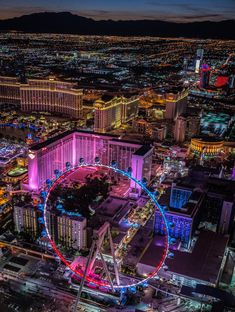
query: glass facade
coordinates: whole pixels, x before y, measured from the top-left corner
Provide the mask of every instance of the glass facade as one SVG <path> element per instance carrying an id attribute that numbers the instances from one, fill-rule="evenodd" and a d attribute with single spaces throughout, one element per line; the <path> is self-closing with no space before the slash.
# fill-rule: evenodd
<path id="1" fill-rule="evenodd" d="M 170 203 L 170 207 L 175 208 L 181 209 L 188 201 L 190 196 L 191 196 L 192 192 L 193 191 L 182 189 L 172 188 L 171 193 Z"/>

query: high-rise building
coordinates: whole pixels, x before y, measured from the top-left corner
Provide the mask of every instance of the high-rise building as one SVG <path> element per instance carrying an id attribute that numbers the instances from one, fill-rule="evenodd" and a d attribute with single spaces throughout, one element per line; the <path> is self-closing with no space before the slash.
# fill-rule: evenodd
<path id="1" fill-rule="evenodd" d="M 188 58 L 186 57 L 184 57 L 183 64 L 183 68 L 185 72 L 188 70 Z"/>
<path id="2" fill-rule="evenodd" d="M 151 127 L 151 123 L 144 119 L 135 119 L 132 124 L 133 126 L 133 130 L 138 133 L 141 134 L 149 136 L 151 136 L 152 131 Z"/>
<path id="3" fill-rule="evenodd" d="M 138 113 L 138 107 L 139 99 L 136 97 L 127 98 L 123 97 L 110 97 L 106 100 L 102 99 L 97 100 L 94 105 L 95 110 L 94 123 L 94 130 L 97 132 L 104 133 L 107 131 L 117 128 L 121 126 L 121 124 L 125 123 L 137 117 Z"/>
<path id="4" fill-rule="evenodd" d="M 185 140 L 189 141 L 193 137 L 198 135 L 200 126 L 200 116 L 196 115 L 189 115 L 183 114 L 176 119 L 174 130 L 174 137 L 175 141 L 181 143 L 185 141 Z"/>
<path id="5" fill-rule="evenodd" d="M 18 106 L 22 111 L 29 112 L 39 111 L 40 112 L 48 112 L 65 115 L 76 119 L 82 116 L 83 96 L 82 90 L 76 89 L 74 84 L 55 80 L 51 78 L 47 80 L 30 79 L 25 83 L 20 83 L 17 78 L 7 77 L 0 77 L 0 105 L 10 106 L 11 105 Z"/>
<path id="6" fill-rule="evenodd" d="M 189 175 L 175 180 L 171 187 L 167 189 L 165 193 L 160 199 L 160 204 L 167 207 L 166 214 L 166 218 L 171 222 L 175 222 L 174 226 L 171 230 L 170 236 L 175 237 L 180 237 L 180 231 L 185 239 L 185 232 L 190 224 L 191 230 L 186 236 L 189 238 L 193 233 L 200 222 L 206 223 L 210 223 L 210 229 L 213 229 L 216 233 L 227 234 L 231 233 L 235 212 L 235 199 L 234 195 L 235 187 L 235 181 L 223 179 L 217 176 L 216 175 L 216 169 L 213 169 L 197 166 L 191 168 L 189 171 Z M 156 226 L 157 232 L 163 231 L 163 221 L 161 218 L 160 213 L 157 212 Z"/>
<path id="7" fill-rule="evenodd" d="M 197 49 L 196 53 L 195 68 L 195 73 L 199 73 L 200 69 L 200 66 L 203 60 L 204 52 L 204 50 L 200 48 L 198 49 Z"/>
<path id="8" fill-rule="evenodd" d="M 200 72 L 200 85 L 199 83 L 200 88 L 201 88 L 205 89 L 209 87 L 210 81 L 210 77 L 211 71 L 210 67 L 206 64 L 203 64 Z"/>
<path id="9" fill-rule="evenodd" d="M 166 106 L 165 117 L 167 119 L 175 120 L 178 116 L 182 114 L 186 111 L 187 105 L 188 90 L 186 89 L 178 90 L 180 89 L 176 89 L 169 92 L 166 94 L 165 103 Z"/>
<path id="10" fill-rule="evenodd" d="M 200 123 L 201 117 L 198 115 L 191 114 L 193 115 L 188 115 L 186 118 L 186 140 L 189 141 L 191 140 L 191 138 L 198 135 L 200 130 Z"/>
<path id="11" fill-rule="evenodd" d="M 231 233 L 233 226 L 234 217 L 235 213 L 235 185 L 234 181 L 218 178 L 209 177 L 207 182 L 206 195 L 205 199 L 203 203 L 204 215 L 203 214 L 204 219 L 210 222 L 215 226 L 215 229 L 218 233 L 225 234 Z"/>
<path id="12" fill-rule="evenodd" d="M 197 48 L 196 55 L 197 59 L 200 59 L 202 62 L 204 54 L 204 49 L 200 48 L 198 50 Z"/>
<path id="13" fill-rule="evenodd" d="M 61 215 L 63 216 L 57 216 L 57 235 L 58 243 L 62 243 L 64 245 L 62 246 L 72 247 L 76 249 L 82 249 L 87 247 L 86 228 L 86 218 L 74 216 Z"/>
<path id="14" fill-rule="evenodd" d="M 186 118 L 182 116 L 179 116 L 176 120 L 175 124 L 174 133 L 174 138 L 176 142 L 181 143 L 185 141 L 186 125 Z"/>
<path id="15" fill-rule="evenodd" d="M 143 119 L 137 119 L 133 120 L 133 129 L 136 133 L 141 134 L 145 136 L 153 138 L 155 140 L 161 141 L 165 140 L 167 132 L 167 127 L 164 123 L 158 122 L 153 122 Z"/>
<path id="16" fill-rule="evenodd" d="M 133 156 L 137 151 L 142 149 L 143 145 L 135 142 L 121 140 L 115 135 L 100 134 L 87 131 L 68 131 L 41 143 L 40 143 L 32 147 L 29 152 L 28 165 L 28 182 L 27 182 L 29 189 L 36 191 L 40 189 L 47 179 L 54 178 L 54 171 L 57 169 L 63 172 L 66 168 L 65 163 L 69 162 L 73 165 L 79 164 L 80 159 L 83 158 L 86 163 L 94 163 L 95 158 L 99 157 L 101 163 L 108 166 L 112 160 L 117 161 L 119 168 L 125 170 L 129 167 L 132 167 Z M 138 176 L 144 177 L 148 179 L 148 175 L 145 177 L 145 171 L 143 171 L 143 165 L 140 161 L 136 169 L 138 172 Z M 147 155 L 152 156 L 152 149 L 146 150 Z M 149 166 L 148 170 L 151 171 L 151 162 L 149 161 Z M 142 156 L 144 160 L 146 157 L 142 150 Z"/>
<path id="17" fill-rule="evenodd" d="M 79 89 L 75 89 L 74 84 L 66 82 L 56 81 L 53 79 L 43 80 L 29 79 L 27 84 L 21 85 L 20 91 L 21 103 L 21 110 L 27 112 L 38 111 L 53 112 L 59 114 L 63 114 L 69 116 L 73 118 L 78 118 L 82 116 L 82 102 L 83 92 Z"/>
<path id="18" fill-rule="evenodd" d="M 229 89 L 234 89 L 235 87 L 235 75 L 231 75 L 229 78 L 229 83 L 228 81 Z"/>
<path id="19" fill-rule="evenodd" d="M 173 183 L 171 188 L 168 188 L 165 193 L 164 196 L 160 197 L 159 203 L 166 207 L 165 217 L 169 223 L 173 223 L 174 226 L 170 227 L 169 234 L 172 238 L 179 239 L 182 243 L 185 248 L 189 248 L 193 234 L 200 221 L 200 210 L 204 196 L 203 192 L 200 191 L 189 185 L 181 185 L 177 183 Z M 155 224 L 155 232 L 161 234 L 165 234 L 165 228 L 163 219 L 161 215 L 157 209 L 156 213 Z"/>
<path id="20" fill-rule="evenodd" d="M 222 234 L 228 234 L 231 228 L 233 221 L 232 222 L 234 215 L 234 199 L 232 198 L 224 200 L 223 199 L 223 204 L 222 204 L 220 220 L 218 226 L 218 232 Z"/>
<path id="21" fill-rule="evenodd" d="M 132 120 L 138 116 L 139 106 L 139 98 L 136 96 L 131 96 L 130 98 L 122 97 L 122 123 L 128 122 Z"/>
<path id="22" fill-rule="evenodd" d="M 121 110 L 121 100 L 116 98 L 106 102 L 102 100 L 101 99 L 96 101 L 94 106 L 95 110 L 94 123 L 94 130 L 97 132 L 104 133 L 107 131 L 120 127 L 122 123 Z"/>
<path id="23" fill-rule="evenodd" d="M 164 141 L 166 137 L 167 133 L 167 126 L 164 124 L 160 124 L 162 125 L 153 126 L 152 129 L 152 138 L 159 141 Z"/>
<path id="24" fill-rule="evenodd" d="M 87 244 L 86 229 L 86 219 L 80 216 L 60 215 L 57 213 L 49 211 L 47 213 L 47 219 L 48 229 L 52 238 L 56 243 L 60 243 L 66 247 L 72 247 L 76 249 L 81 249 L 86 248 Z M 18 233 L 22 232 L 26 232 L 34 238 L 37 238 L 39 233 L 41 229 L 39 223 L 39 219 L 43 217 L 41 216 L 36 208 L 30 205 L 23 206 L 14 206 L 14 220 L 15 228 Z"/>
<path id="25" fill-rule="evenodd" d="M 188 92 L 188 88 L 185 86 L 175 86 L 177 87 L 172 87 L 166 90 L 161 92 L 157 91 L 157 93 L 154 91 L 149 92 L 140 98 L 140 107 L 146 109 L 146 115 L 153 118 L 160 119 L 165 118 L 170 120 L 174 120 L 181 114 L 185 113 L 187 106 Z"/>
<path id="26" fill-rule="evenodd" d="M 143 146 L 135 152 L 132 156 L 132 164 L 131 162 L 132 170 L 132 174 L 136 179 L 140 181 L 145 177 L 146 181 L 150 181 L 151 176 L 152 158 L 153 148 L 149 146 Z M 139 185 L 132 180 L 131 181 L 131 186 L 132 190 L 137 190 L 139 193 L 141 189 Z"/>
<path id="27" fill-rule="evenodd" d="M 199 73 L 200 69 L 201 60 L 199 59 L 197 59 L 195 65 L 195 73 Z"/>
<path id="28" fill-rule="evenodd" d="M 170 203 L 170 207 L 178 209 L 182 209 L 184 205 L 186 205 L 190 197 L 193 192 L 193 190 L 190 186 L 189 188 L 180 186 L 175 183 L 173 183 L 171 189 Z"/>
<path id="29" fill-rule="evenodd" d="M 17 79 L 18 78 L 8 77 L 0 77 L 0 103 L 1 107 L 6 106 L 6 107 L 15 106 L 20 106 L 20 84 Z"/>
<path id="30" fill-rule="evenodd" d="M 18 233 L 22 232 L 26 232 L 34 237 L 34 238 L 37 237 L 39 228 L 38 225 L 38 217 L 36 208 L 30 205 L 27 205 L 23 206 L 15 206 L 14 209 L 14 220 L 15 228 Z"/>

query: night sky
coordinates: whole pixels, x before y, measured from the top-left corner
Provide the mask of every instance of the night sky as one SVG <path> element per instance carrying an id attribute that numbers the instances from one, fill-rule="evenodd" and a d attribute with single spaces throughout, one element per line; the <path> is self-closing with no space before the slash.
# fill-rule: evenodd
<path id="1" fill-rule="evenodd" d="M 149 0 L 0 0 L 0 19 L 8 18 L 36 12 L 52 11 L 54 12 L 69 11 L 75 14 L 93 18 L 98 20 L 101 19 L 153 19 L 173 21 L 184 22 L 191 21 L 214 20 L 234 19 L 235 15 L 235 0 Z"/>

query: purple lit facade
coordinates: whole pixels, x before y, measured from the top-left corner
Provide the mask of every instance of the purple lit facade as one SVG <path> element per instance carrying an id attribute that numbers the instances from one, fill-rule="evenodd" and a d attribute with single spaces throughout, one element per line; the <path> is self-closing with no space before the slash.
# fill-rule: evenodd
<path id="1" fill-rule="evenodd" d="M 36 191 L 40 189 L 47 179 L 54 178 L 54 172 L 56 168 L 63 172 L 66 168 L 66 162 L 70 162 L 73 166 L 79 164 L 80 157 L 84 159 L 86 163 L 94 163 L 95 157 L 99 157 L 101 164 L 108 165 L 112 160 L 116 160 L 120 169 L 125 171 L 128 167 L 132 167 L 133 171 L 133 176 L 139 179 L 145 178 L 149 180 L 151 175 L 152 155 L 152 148 L 143 146 L 138 143 L 120 140 L 114 136 L 82 131 L 68 131 L 35 146 L 29 151 L 28 166 L 28 189 Z M 135 187 L 134 182 L 130 186 Z"/>
<path id="2" fill-rule="evenodd" d="M 169 233 L 172 238 L 178 239 L 183 243 L 186 248 L 189 244 L 191 239 L 193 223 L 194 221 L 192 217 L 187 217 L 171 212 L 166 212 L 165 216 L 168 222 L 169 223 L 173 222 L 174 226 L 174 227 L 169 228 Z M 163 235 L 165 235 L 164 223 L 162 217 L 159 212 L 158 210 L 156 213 L 155 229 L 155 233 Z"/>
<path id="3" fill-rule="evenodd" d="M 188 186 L 188 187 L 173 183 L 170 190 L 170 195 L 166 202 L 161 203 L 168 207 L 166 213 L 165 211 L 165 216 L 169 224 L 173 224 L 169 229 L 169 235 L 173 238 L 179 240 L 185 248 L 189 248 L 191 241 L 193 235 L 199 223 L 200 217 L 200 211 L 203 202 L 204 196 L 203 192 Z M 164 221 L 159 211 L 156 211 L 155 224 L 155 234 L 165 235 L 165 230 Z"/>

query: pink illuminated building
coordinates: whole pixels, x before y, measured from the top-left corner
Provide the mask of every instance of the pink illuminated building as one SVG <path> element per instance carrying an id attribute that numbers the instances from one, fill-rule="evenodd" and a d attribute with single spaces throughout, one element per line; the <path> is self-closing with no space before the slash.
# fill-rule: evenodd
<path id="1" fill-rule="evenodd" d="M 94 163 L 95 157 L 99 157 L 101 164 L 108 165 L 113 160 L 117 161 L 119 169 L 125 170 L 129 167 L 132 167 L 133 172 L 133 176 L 139 179 L 144 178 L 150 180 L 152 160 L 152 147 L 148 146 L 144 146 L 139 143 L 121 140 L 117 136 L 105 134 L 100 134 L 92 132 L 79 130 L 81 131 L 68 131 L 44 142 L 38 144 L 30 149 L 28 163 L 29 168 L 28 175 L 28 185 L 29 189 L 36 191 L 40 189 L 47 179 L 53 179 L 55 169 L 58 169 L 63 172 L 65 169 L 66 162 L 70 162 L 72 166 L 79 164 L 80 157 L 84 159 L 86 163 Z M 131 187 L 137 187 L 132 182 Z"/>

